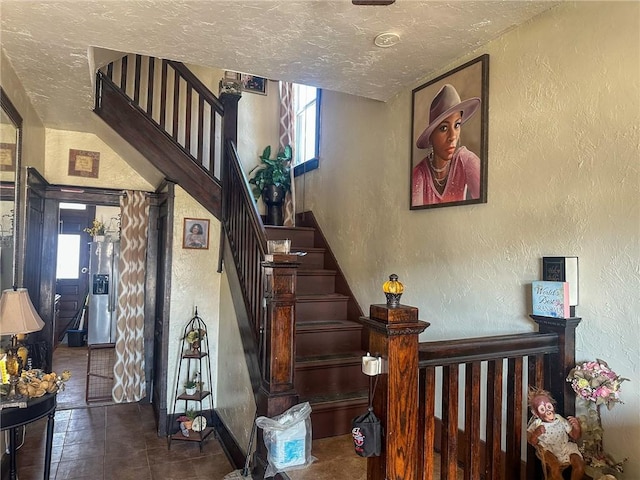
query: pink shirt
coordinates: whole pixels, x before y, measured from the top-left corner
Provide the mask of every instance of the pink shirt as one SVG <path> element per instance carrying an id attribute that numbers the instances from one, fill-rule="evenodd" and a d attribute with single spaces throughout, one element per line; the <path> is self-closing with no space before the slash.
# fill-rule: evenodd
<path id="1" fill-rule="evenodd" d="M 418 206 L 452 202 L 479 198 L 480 192 L 480 158 L 465 147 L 460 147 L 454 154 L 445 187 L 441 195 L 435 188 L 426 156 L 413 170 L 412 183 L 412 206 Z"/>

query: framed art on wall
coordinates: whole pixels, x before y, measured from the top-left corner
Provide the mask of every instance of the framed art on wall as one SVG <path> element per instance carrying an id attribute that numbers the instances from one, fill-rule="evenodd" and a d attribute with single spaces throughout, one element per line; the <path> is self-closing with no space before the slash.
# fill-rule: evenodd
<path id="1" fill-rule="evenodd" d="M 246 74 L 240 74 L 240 80 L 244 91 L 265 95 L 267 94 L 266 89 L 267 83 L 267 79 L 264 78 Z"/>
<path id="2" fill-rule="evenodd" d="M 489 55 L 482 55 L 414 89 L 412 93 L 412 116 L 410 182 L 410 210 L 487 202 L 488 124 L 488 99 Z"/>
<path id="3" fill-rule="evenodd" d="M 100 153 L 98 152 L 70 149 L 69 152 L 69 156 L 68 175 L 91 178 L 98 178 Z"/>
<path id="4" fill-rule="evenodd" d="M 183 248 L 188 249 L 209 249 L 209 220 L 204 219 L 184 218 L 183 239 Z"/>
<path id="5" fill-rule="evenodd" d="M 16 147 L 16 143 L 0 143 L 0 171 L 15 171 Z"/>

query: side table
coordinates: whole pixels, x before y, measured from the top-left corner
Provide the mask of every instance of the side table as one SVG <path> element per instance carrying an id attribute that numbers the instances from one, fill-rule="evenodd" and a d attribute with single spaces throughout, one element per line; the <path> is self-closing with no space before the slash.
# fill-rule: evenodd
<path id="1" fill-rule="evenodd" d="M 53 437 L 55 411 L 57 404 L 57 393 L 48 393 L 41 397 L 26 399 L 26 408 L 14 407 L 3 407 L 0 411 L 0 431 L 9 430 L 10 477 L 10 480 L 17 480 L 17 464 L 16 460 L 17 446 L 17 429 L 22 426 L 36 421 L 48 415 L 44 472 L 44 480 L 49 480 L 50 472 Z"/>

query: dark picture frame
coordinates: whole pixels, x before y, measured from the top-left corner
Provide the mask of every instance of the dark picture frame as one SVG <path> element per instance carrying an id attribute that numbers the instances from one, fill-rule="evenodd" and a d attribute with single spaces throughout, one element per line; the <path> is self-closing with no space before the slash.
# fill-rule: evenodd
<path id="1" fill-rule="evenodd" d="M 267 95 L 267 86 L 268 80 L 264 78 L 252 75 L 246 74 L 240 74 L 240 81 L 242 85 L 243 91 L 264 95 Z"/>
<path id="2" fill-rule="evenodd" d="M 98 178 L 99 174 L 99 165 L 100 153 L 98 152 L 70 149 L 69 152 L 68 176 L 76 176 L 88 178 Z"/>
<path id="3" fill-rule="evenodd" d="M 183 235 L 183 249 L 195 249 L 204 250 L 209 249 L 209 240 L 210 222 L 208 219 L 190 218 L 184 218 Z M 197 227 L 199 227 L 199 232 L 197 228 Z"/>
<path id="4" fill-rule="evenodd" d="M 409 201 L 411 210 L 483 203 L 487 203 L 488 145 L 489 55 L 484 54 L 412 90 L 412 115 Z M 430 175 L 437 175 L 429 161 L 429 147 L 419 148 L 416 143 L 429 124 L 431 106 L 435 97 L 444 89 L 445 85 L 453 86 L 463 103 L 474 98 L 480 98 L 480 103 L 475 112 L 462 121 L 458 146 L 454 158 L 448 166 L 439 191 L 435 186 L 436 182 Z M 434 104 L 434 112 L 439 110 Z M 467 153 L 460 147 L 466 147 Z M 465 179 L 471 179 L 467 184 Z M 451 91 L 449 86 L 445 90 Z"/>

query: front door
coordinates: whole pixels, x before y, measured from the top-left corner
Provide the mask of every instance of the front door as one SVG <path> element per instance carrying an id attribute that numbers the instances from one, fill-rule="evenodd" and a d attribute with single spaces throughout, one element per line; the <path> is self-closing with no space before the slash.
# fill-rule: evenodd
<path id="1" fill-rule="evenodd" d="M 89 245 L 92 239 L 83 229 L 89 227 L 95 217 L 96 206 L 88 206 L 83 210 L 60 208 L 58 246 L 57 270 L 56 275 L 56 293 L 60 295 L 58 319 L 56 324 L 55 341 L 60 342 L 68 329 L 81 329 L 87 326 L 81 325 L 86 296 L 88 292 Z"/>

